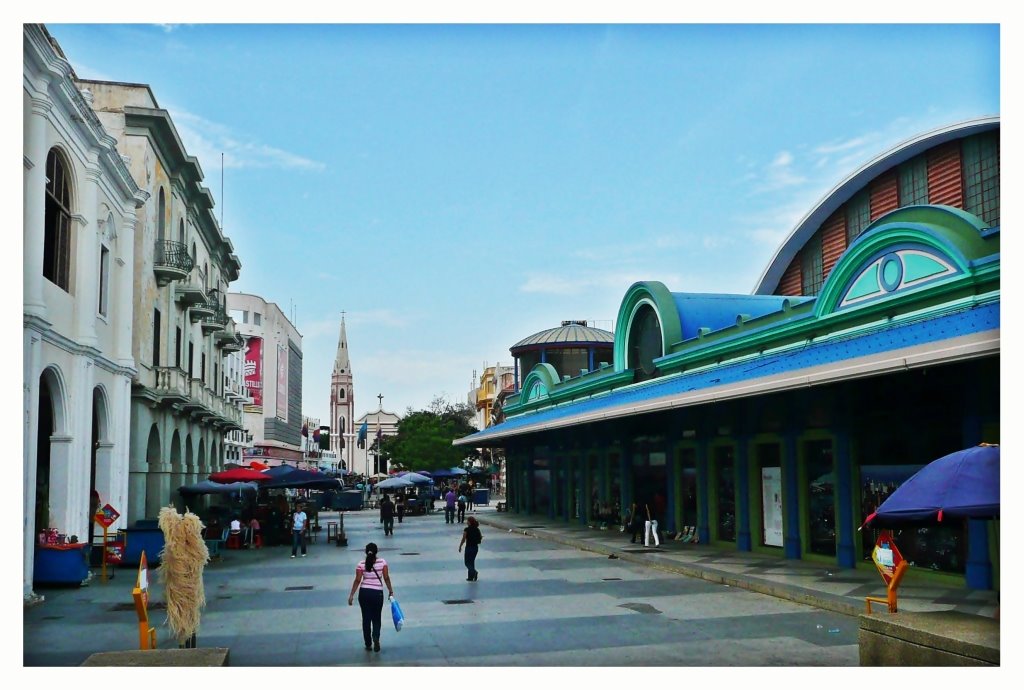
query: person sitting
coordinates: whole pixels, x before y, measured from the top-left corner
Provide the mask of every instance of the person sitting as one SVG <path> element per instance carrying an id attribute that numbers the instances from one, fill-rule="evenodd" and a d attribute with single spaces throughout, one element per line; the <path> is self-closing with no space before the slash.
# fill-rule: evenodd
<path id="1" fill-rule="evenodd" d="M 240 534 L 241 530 L 241 525 L 240 521 L 236 515 L 230 523 L 230 534 Z"/>

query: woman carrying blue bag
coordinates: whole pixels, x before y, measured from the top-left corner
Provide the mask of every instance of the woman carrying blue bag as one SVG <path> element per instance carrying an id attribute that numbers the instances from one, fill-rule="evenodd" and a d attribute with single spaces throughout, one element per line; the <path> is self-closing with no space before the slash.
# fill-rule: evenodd
<path id="1" fill-rule="evenodd" d="M 377 558 L 378 546 L 371 542 L 366 545 L 365 550 L 366 558 L 357 565 L 354 579 L 348 601 L 350 607 L 358 590 L 362 621 L 362 628 L 365 648 L 368 652 L 371 648 L 376 652 L 380 652 L 380 640 L 381 618 L 384 600 L 383 590 L 386 583 L 389 596 L 393 598 L 394 594 L 387 563 L 383 558 Z"/>

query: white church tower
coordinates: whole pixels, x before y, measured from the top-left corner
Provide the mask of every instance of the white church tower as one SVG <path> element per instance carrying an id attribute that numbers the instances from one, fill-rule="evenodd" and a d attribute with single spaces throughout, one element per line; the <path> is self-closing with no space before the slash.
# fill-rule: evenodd
<path id="1" fill-rule="evenodd" d="M 331 434 L 330 438 L 331 450 L 337 453 L 337 457 L 345 462 L 347 468 L 351 469 L 352 452 L 355 445 L 353 381 L 349 357 L 344 316 L 343 311 L 338 346 L 331 380 L 330 421 Z"/>

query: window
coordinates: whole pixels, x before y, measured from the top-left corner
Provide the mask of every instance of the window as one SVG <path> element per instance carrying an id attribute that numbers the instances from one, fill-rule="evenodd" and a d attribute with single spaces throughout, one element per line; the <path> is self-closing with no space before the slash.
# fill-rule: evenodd
<path id="1" fill-rule="evenodd" d="M 823 281 L 822 254 L 822 239 L 820 233 L 816 233 L 804 247 L 801 254 L 802 294 L 806 296 L 817 295 L 820 291 Z"/>
<path id="2" fill-rule="evenodd" d="M 253 312 L 253 323 L 258 326 L 261 325 L 261 314 L 256 312 Z"/>
<path id="3" fill-rule="evenodd" d="M 219 394 L 218 386 L 220 382 L 218 367 L 216 363 L 213 366 L 213 376 L 214 392 Z"/>
<path id="4" fill-rule="evenodd" d="M 152 362 L 153 366 L 155 367 L 160 365 L 160 346 L 161 324 L 161 314 L 159 309 L 154 309 L 153 328 L 153 339 Z"/>
<path id="5" fill-rule="evenodd" d="M 175 347 L 175 366 L 180 369 L 181 363 L 182 332 L 181 326 L 176 327 Z"/>
<path id="6" fill-rule="evenodd" d="M 339 393 L 339 401 L 344 400 L 345 398 L 345 390 L 340 388 Z"/>
<path id="7" fill-rule="evenodd" d="M 653 378 L 656 374 L 656 366 L 653 360 L 663 355 L 663 349 L 661 325 L 657 314 L 650 304 L 645 304 L 638 309 L 631 325 L 628 337 L 627 367 L 636 369 L 636 377 L 637 381 Z"/>
<path id="8" fill-rule="evenodd" d="M 43 276 L 65 291 L 69 291 L 70 243 L 71 219 L 69 182 L 67 178 L 62 158 L 56 149 L 51 149 L 47 155 L 46 168 L 46 187 Z"/>
<path id="9" fill-rule="evenodd" d="M 194 348 L 194 344 L 190 341 L 188 345 L 187 372 L 188 371 L 189 378 L 193 377 Z"/>
<path id="10" fill-rule="evenodd" d="M 162 187 L 159 192 L 158 207 L 158 216 L 157 220 L 158 232 L 158 239 L 162 242 L 165 238 L 165 215 L 166 209 L 165 194 Z"/>
<path id="11" fill-rule="evenodd" d="M 99 269 L 99 284 L 98 311 L 100 315 L 107 316 L 108 310 L 109 277 L 110 263 L 110 252 L 107 246 L 101 246 Z"/>
<path id="12" fill-rule="evenodd" d="M 242 323 L 244 324 L 248 324 L 249 311 L 243 310 L 242 313 Z"/>
<path id="13" fill-rule="evenodd" d="M 899 168 L 899 206 L 918 205 L 928 204 L 927 163 L 926 157 L 922 155 L 911 160 Z"/>
<path id="14" fill-rule="evenodd" d="M 993 227 L 1000 224 L 1000 188 L 999 143 L 997 135 L 992 133 L 969 137 L 963 141 L 964 204 L 966 210 L 981 218 Z"/>
<path id="15" fill-rule="evenodd" d="M 847 246 L 849 246 L 864 230 L 870 224 L 870 199 L 867 191 L 864 190 L 847 202 L 846 211 Z"/>
<path id="16" fill-rule="evenodd" d="M 201 353 L 201 361 L 200 378 L 205 384 L 206 378 L 205 380 L 206 366 L 206 358 L 205 353 Z"/>

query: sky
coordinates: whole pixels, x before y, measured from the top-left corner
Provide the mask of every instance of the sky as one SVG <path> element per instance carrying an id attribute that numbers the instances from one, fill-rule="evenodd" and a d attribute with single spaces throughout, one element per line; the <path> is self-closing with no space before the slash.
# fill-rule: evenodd
<path id="1" fill-rule="evenodd" d="M 532 334 L 575 318 L 612 331 L 620 300 L 633 281 L 657 279 L 676 292 L 750 293 L 776 250 L 803 215 L 845 176 L 907 138 L 965 119 L 1000 114 L 1000 30 L 997 24 L 347 24 L 77 24 L 46 22 L 80 77 L 149 84 L 160 106 L 169 111 L 188 152 L 198 157 L 225 231 L 243 265 L 231 290 L 257 294 L 289 314 L 303 338 L 303 413 L 327 423 L 330 379 L 344 310 L 358 416 L 377 408 L 380 393 L 386 410 L 423 409 L 436 395 L 463 402 L 484 366 L 513 363 L 508 347 Z"/>

